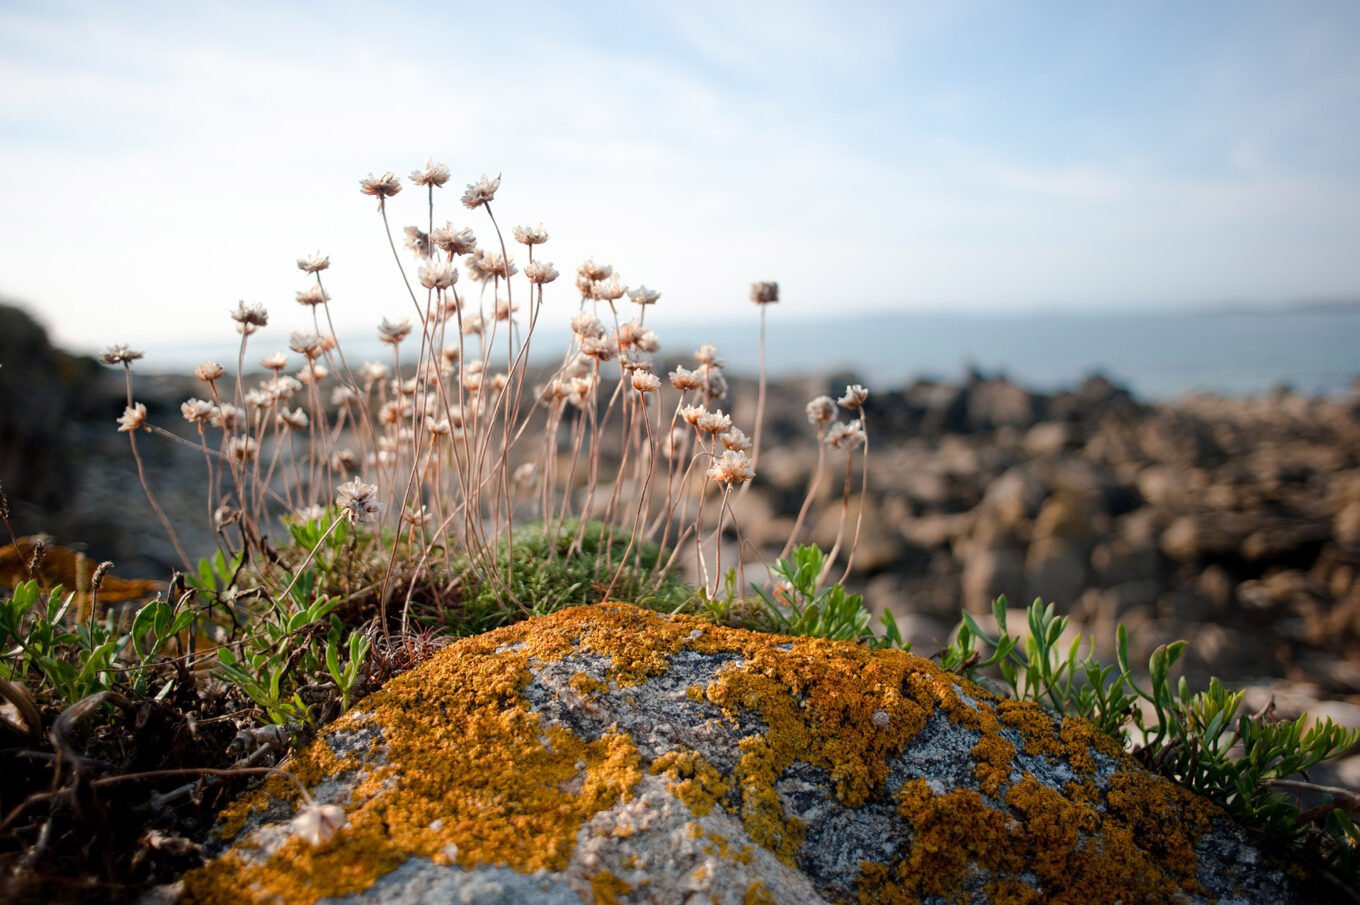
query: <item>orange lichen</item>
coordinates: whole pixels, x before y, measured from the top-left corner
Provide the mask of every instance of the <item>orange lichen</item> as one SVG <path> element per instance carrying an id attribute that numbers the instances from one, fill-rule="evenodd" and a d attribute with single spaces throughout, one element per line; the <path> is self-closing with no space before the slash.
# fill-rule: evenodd
<path id="1" fill-rule="evenodd" d="M 695 751 L 675 751 L 664 754 L 653 760 L 649 770 L 655 774 L 663 774 L 674 780 L 668 787 L 670 792 L 686 804 L 696 816 L 705 816 L 710 813 L 714 805 L 722 800 L 730 791 L 731 785 L 714 766 Z"/>
<path id="2" fill-rule="evenodd" d="M 777 905 L 776 900 L 763 883 L 758 880 L 749 884 L 743 897 L 743 905 Z"/>
<path id="3" fill-rule="evenodd" d="M 595 815 L 631 797 L 645 770 L 669 778 L 668 789 L 700 819 L 720 804 L 739 816 L 749 839 L 792 865 L 808 829 L 785 809 L 776 785 L 798 761 L 826 771 L 836 800 L 851 809 L 888 794 L 889 767 L 938 710 L 969 734 L 981 790 L 934 791 L 924 779 L 908 780 L 896 794 L 898 812 L 913 830 L 909 853 L 896 864 L 863 864 L 857 887 L 864 901 L 909 902 L 931 895 L 958 898 L 965 882 L 987 883 L 994 902 L 1158 899 L 1177 889 L 1194 890 L 1195 845 L 1213 810 L 1177 786 L 1137 770 L 1113 743 L 1082 721 L 1059 722 L 1035 705 L 1003 701 L 981 688 L 902 651 L 875 651 L 850 643 L 763 635 L 612 605 L 576 608 L 458 642 L 363 702 L 289 766 L 309 785 L 362 765 L 335 757 L 329 740 L 371 721 L 387 765 L 367 765 L 346 806 L 348 827 L 315 849 L 296 837 L 266 857 L 241 839 L 231 854 L 186 877 L 186 901 L 283 900 L 296 903 L 361 891 L 413 854 L 467 867 L 498 863 L 523 872 L 566 870 L 580 830 Z M 634 739 L 615 729 L 592 741 L 543 720 L 522 694 L 537 668 L 580 652 L 609 658 L 602 678 L 578 672 L 568 682 L 581 698 L 640 683 L 663 672 L 681 650 L 740 655 L 705 686 L 693 685 L 684 694 L 720 708 L 735 726 L 751 727 L 737 743 L 737 767 L 726 777 L 696 751 L 671 751 L 645 764 Z M 1054 791 L 1028 774 L 1013 782 L 1017 744 L 1027 754 L 1067 762 L 1083 780 Z M 232 820 L 297 794 L 280 780 L 233 805 Z M 753 851 L 695 825 L 718 861 L 749 861 Z M 599 902 L 629 894 L 629 885 L 604 871 L 587 879 Z M 1095 751 L 1120 766 L 1105 793 L 1094 785 Z M 755 883 L 745 893 L 749 902 L 769 901 L 769 891 Z"/>
<path id="4" fill-rule="evenodd" d="M 599 905 L 619 905 L 622 896 L 629 894 L 632 890 L 632 885 L 615 876 L 611 871 L 603 870 L 593 875 L 590 879 L 590 883 L 595 902 Z"/>

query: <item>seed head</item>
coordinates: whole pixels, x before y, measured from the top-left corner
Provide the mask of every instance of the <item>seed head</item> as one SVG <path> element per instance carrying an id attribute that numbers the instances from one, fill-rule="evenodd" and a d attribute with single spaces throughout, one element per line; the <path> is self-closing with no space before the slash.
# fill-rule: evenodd
<path id="1" fill-rule="evenodd" d="M 379 327 L 378 336 L 381 342 L 396 346 L 408 336 L 411 330 L 410 320 L 403 318 L 396 322 L 391 322 L 384 317 Z"/>
<path id="2" fill-rule="evenodd" d="M 751 440 L 740 428 L 732 427 L 718 437 L 725 449 L 749 453 L 754 446 Z"/>
<path id="3" fill-rule="evenodd" d="M 654 374 L 650 372 L 641 370 L 635 370 L 631 377 L 631 383 L 634 389 L 642 393 L 649 393 L 658 389 L 660 385 L 660 379 Z"/>
<path id="4" fill-rule="evenodd" d="M 309 306 L 315 306 L 328 302 L 330 297 L 319 285 L 313 284 L 305 289 L 296 293 L 295 298 L 298 304 Z"/>
<path id="5" fill-rule="evenodd" d="M 807 403 L 806 414 L 809 422 L 818 426 L 826 425 L 835 419 L 836 411 L 835 401 L 829 396 L 823 395 L 815 398 Z"/>
<path id="6" fill-rule="evenodd" d="M 611 265 L 605 264 L 597 264 L 592 258 L 585 261 L 578 268 L 577 274 L 589 284 L 607 279 L 613 275 L 613 269 Z"/>
<path id="7" fill-rule="evenodd" d="M 317 333 L 309 331 L 293 331 L 290 335 L 289 349 L 306 357 L 309 361 L 319 356 L 322 351 L 323 340 Z"/>
<path id="8" fill-rule="evenodd" d="M 476 239 L 473 231 L 469 228 L 454 230 L 451 223 L 446 223 L 443 227 L 436 227 L 430 236 L 430 241 L 437 247 L 451 256 L 467 254 L 475 250 L 476 246 Z"/>
<path id="9" fill-rule="evenodd" d="M 519 272 L 518 268 L 514 263 L 513 259 L 508 260 L 498 253 L 494 252 L 486 252 L 478 248 L 474 253 L 473 258 L 478 268 L 490 277 L 499 277 L 505 280 Z"/>
<path id="10" fill-rule="evenodd" d="M 356 475 L 352 480 L 338 486 L 336 502 L 345 516 L 358 523 L 374 523 L 384 507 L 376 498 L 378 486 L 363 483 Z"/>
<path id="11" fill-rule="evenodd" d="M 513 234 L 515 240 L 528 246 L 542 244 L 548 241 L 549 235 L 540 222 L 536 227 L 524 226 L 514 227 Z"/>
<path id="12" fill-rule="evenodd" d="M 261 364 L 264 368 L 278 372 L 282 371 L 287 365 L 288 358 L 286 352 L 278 351 L 264 356 L 261 360 Z"/>
<path id="13" fill-rule="evenodd" d="M 838 422 L 834 423 L 827 432 L 825 442 L 834 449 L 852 450 L 862 445 L 865 441 L 865 434 L 860 420 L 855 420 L 848 423 Z"/>
<path id="14" fill-rule="evenodd" d="M 249 335 L 268 324 L 268 313 L 262 304 L 248 304 L 243 301 L 238 301 L 238 308 L 230 313 L 232 319 L 237 322 L 237 330 L 244 335 Z"/>
<path id="15" fill-rule="evenodd" d="M 195 368 L 195 377 L 200 380 L 211 384 L 222 377 L 224 373 L 223 367 L 218 363 L 209 361 L 201 363 Z"/>
<path id="16" fill-rule="evenodd" d="M 541 285 L 552 282 L 558 278 L 559 274 L 551 262 L 534 261 L 527 265 L 524 272 L 530 283 Z"/>
<path id="17" fill-rule="evenodd" d="M 132 349 L 126 344 L 116 344 L 108 347 L 104 353 L 100 356 L 100 360 L 107 365 L 129 364 L 133 361 L 144 357 L 144 353 Z"/>
<path id="18" fill-rule="evenodd" d="M 432 245 L 430 236 L 415 226 L 408 226 L 403 229 L 406 235 L 405 247 L 419 257 L 425 258 L 430 256 L 432 251 Z"/>
<path id="19" fill-rule="evenodd" d="M 181 404 L 181 411 L 184 418 L 188 423 L 199 424 L 209 421 L 214 407 L 211 402 L 195 398 L 190 398 Z"/>
<path id="20" fill-rule="evenodd" d="M 342 808 L 336 805 L 313 805 L 301 809 L 292 820 L 290 825 L 293 833 L 313 847 L 322 845 L 330 841 L 338 831 L 346 826 L 347 819 Z"/>
<path id="21" fill-rule="evenodd" d="M 617 345 L 611 340 L 600 338 L 588 338 L 581 340 L 581 353 L 586 356 L 602 363 L 613 359 L 617 353 Z"/>
<path id="22" fill-rule="evenodd" d="M 442 187 L 450 178 L 450 172 L 447 166 L 442 163 L 435 163 L 428 157 L 424 169 L 413 171 L 410 176 L 411 181 L 418 186 Z"/>
<path id="23" fill-rule="evenodd" d="M 672 386 L 683 391 L 695 390 L 703 387 L 703 378 L 698 374 L 680 365 L 668 375 Z"/>
<path id="24" fill-rule="evenodd" d="M 754 282 L 751 287 L 751 301 L 756 304 L 761 305 L 779 302 L 778 282 L 769 282 Z"/>
<path id="25" fill-rule="evenodd" d="M 215 406 L 210 417 L 211 424 L 215 427 L 225 430 L 233 430 L 244 419 L 245 413 L 242 409 L 229 403 L 224 403 L 219 406 Z"/>
<path id="26" fill-rule="evenodd" d="M 119 432 L 134 432 L 143 426 L 147 417 L 147 410 L 144 404 L 139 402 L 126 407 L 121 417 L 117 419 Z"/>
<path id="27" fill-rule="evenodd" d="M 696 427 L 698 420 L 708 412 L 702 405 L 689 405 L 681 408 L 680 413 L 681 418 L 688 424 Z"/>
<path id="28" fill-rule="evenodd" d="M 301 258 L 297 259 L 297 265 L 300 270 L 307 273 L 316 273 L 328 269 L 330 264 L 328 256 L 323 256 L 318 252 L 307 258 Z"/>
<path id="29" fill-rule="evenodd" d="M 445 290 L 454 285 L 458 277 L 458 270 L 450 260 L 430 260 L 420 266 L 418 273 L 420 284 L 427 289 Z"/>
<path id="30" fill-rule="evenodd" d="M 641 332 L 636 341 L 637 347 L 642 351 L 650 354 L 655 353 L 659 350 L 660 346 L 658 337 L 654 331 L 649 329 Z"/>
<path id="31" fill-rule="evenodd" d="M 495 315 L 495 320 L 503 322 L 511 319 L 514 313 L 518 311 L 518 306 L 513 306 L 508 300 L 502 299 L 498 299 L 496 305 Z"/>
<path id="32" fill-rule="evenodd" d="M 641 285 L 636 288 L 629 290 L 627 293 L 631 301 L 639 305 L 646 305 L 653 304 L 660 298 L 661 293 L 657 291 L 649 289 L 644 285 Z"/>
<path id="33" fill-rule="evenodd" d="M 243 464 L 248 464 L 257 458 L 259 450 L 259 444 L 254 438 L 247 436 L 233 436 L 229 442 L 228 447 L 228 454 L 231 459 Z"/>
<path id="34" fill-rule="evenodd" d="M 848 409 L 855 410 L 859 409 L 867 399 L 869 394 L 867 389 L 858 384 L 847 385 L 845 394 L 838 401 L 840 405 Z"/>
<path id="35" fill-rule="evenodd" d="M 452 432 L 452 425 L 448 419 L 435 420 L 432 416 L 427 415 L 425 423 L 428 431 L 433 435 L 437 437 L 442 437 L 449 436 Z"/>
<path id="36" fill-rule="evenodd" d="M 390 373 L 390 367 L 384 363 L 368 361 L 360 366 L 360 376 L 364 383 L 366 389 L 387 378 Z"/>
<path id="37" fill-rule="evenodd" d="M 307 413 L 300 407 L 291 411 L 284 409 L 278 414 L 278 420 L 281 425 L 294 430 L 304 430 L 307 428 L 309 421 Z"/>
<path id="38" fill-rule="evenodd" d="M 712 344 L 703 344 L 694 354 L 695 359 L 702 365 L 709 368 L 722 368 L 724 365 L 724 360 L 718 356 L 716 347 Z"/>
<path id="39" fill-rule="evenodd" d="M 701 431 L 713 435 L 725 433 L 732 428 L 731 418 L 720 410 L 706 412 L 698 417 L 695 426 Z"/>
<path id="40" fill-rule="evenodd" d="M 465 336 L 482 334 L 484 329 L 483 317 L 479 314 L 472 314 L 463 318 L 463 327 L 462 332 Z"/>
<path id="41" fill-rule="evenodd" d="M 478 183 L 468 184 L 461 200 L 465 207 L 469 209 L 475 209 L 493 200 L 500 186 L 501 176 L 499 175 L 493 180 L 484 175 Z"/>
<path id="42" fill-rule="evenodd" d="M 607 280 L 594 282 L 591 287 L 591 298 L 601 301 L 615 301 L 622 297 L 627 291 L 627 287 L 621 283 L 617 275 Z"/>
<path id="43" fill-rule="evenodd" d="M 746 453 L 742 451 L 728 449 L 719 458 L 715 460 L 707 472 L 708 477 L 720 483 L 728 485 L 737 484 L 743 484 L 753 479 L 755 474 L 749 458 Z"/>
<path id="44" fill-rule="evenodd" d="M 582 338 L 599 338 L 604 336 L 606 330 L 599 318 L 583 310 L 574 316 L 571 321 L 571 328 L 574 334 Z"/>
<path id="45" fill-rule="evenodd" d="M 728 384 L 722 372 L 716 368 L 705 368 L 704 373 L 704 381 L 703 392 L 707 401 L 711 402 L 721 400 L 727 397 L 728 391 Z"/>
<path id="46" fill-rule="evenodd" d="M 361 193 L 378 198 L 380 208 L 386 199 L 401 192 L 401 185 L 399 180 L 392 172 L 388 171 L 375 178 L 372 173 L 360 181 Z"/>

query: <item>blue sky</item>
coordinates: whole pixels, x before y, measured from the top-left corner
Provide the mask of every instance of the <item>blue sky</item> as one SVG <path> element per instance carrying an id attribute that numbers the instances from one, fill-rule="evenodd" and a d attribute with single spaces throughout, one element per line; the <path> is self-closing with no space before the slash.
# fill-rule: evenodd
<path id="1" fill-rule="evenodd" d="M 543 253 L 567 275 L 587 255 L 615 264 L 626 282 L 661 289 L 658 319 L 750 318 L 747 285 L 758 278 L 781 281 L 784 318 L 885 310 L 1109 309 L 1360 297 L 1360 3 L 1232 2 L 1087 4 L 1030 2 L 485 4 L 34 3 L 7 1 L 0 7 L 0 159 L 11 185 L 0 197 L 0 295 L 28 304 L 64 342 L 78 346 L 229 335 L 225 311 L 239 299 L 265 303 L 283 328 L 306 322 L 291 294 L 303 285 L 293 260 L 317 249 L 332 255 L 330 289 L 342 334 L 409 311 L 371 200 L 356 191 L 366 172 L 409 172 L 431 155 L 449 165 L 459 186 L 489 172 L 505 174 L 496 209 L 503 225 L 543 222 L 553 237 Z M 490 237 L 484 215 L 463 211 L 451 183 L 435 213 Z M 421 201 L 411 189 L 393 201 L 394 226 L 425 221 Z M 574 305 L 572 284 L 562 279 L 548 294 L 564 311 Z"/>

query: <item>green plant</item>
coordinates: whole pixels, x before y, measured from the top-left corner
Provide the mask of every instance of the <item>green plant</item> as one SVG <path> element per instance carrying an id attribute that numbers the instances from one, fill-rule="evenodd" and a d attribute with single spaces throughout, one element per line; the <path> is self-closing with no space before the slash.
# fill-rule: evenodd
<path id="1" fill-rule="evenodd" d="M 1037 600 L 1027 609 L 1027 633 L 1017 636 L 1008 628 L 1005 596 L 992 602 L 997 636 L 988 636 L 971 615 L 964 613 L 951 642 L 940 655 L 941 666 L 982 682 L 999 681 L 1010 696 L 1036 701 L 1063 715 L 1081 717 L 1130 746 L 1136 758 L 1167 777 L 1225 807 L 1241 824 L 1269 839 L 1297 842 L 1322 856 L 1331 868 L 1360 880 L 1360 864 L 1355 855 L 1360 838 L 1351 814 L 1360 812 L 1360 799 L 1344 790 L 1327 789 L 1291 778 L 1352 748 L 1360 739 L 1360 732 L 1339 727 L 1329 717 L 1313 723 L 1306 713 L 1291 721 L 1276 721 L 1269 710 L 1253 714 L 1241 712 L 1245 692 L 1229 690 L 1214 678 L 1203 691 L 1192 691 L 1183 676 L 1173 684 L 1170 672 L 1188 648 L 1184 640 L 1158 646 L 1149 657 L 1146 688 L 1138 682 L 1129 660 L 1127 629 L 1121 624 L 1116 627 L 1116 664 L 1104 665 L 1095 657 L 1090 640 L 1078 634 L 1063 644 L 1069 620 L 1056 614 L 1054 605 Z M 1331 796 L 1329 802 L 1304 810 L 1287 789 Z"/>
<path id="2" fill-rule="evenodd" d="M 815 545 L 795 547 L 791 559 L 780 559 L 771 570 L 775 579 L 772 591 L 753 585 L 776 631 L 795 635 L 863 642 L 874 647 L 900 647 L 907 649 L 893 615 L 885 612 L 879 621 L 885 633 L 878 635 L 872 627 L 873 615 L 864 605 L 862 596 L 850 593 L 839 583 L 818 587 L 828 565 L 828 557 Z"/>

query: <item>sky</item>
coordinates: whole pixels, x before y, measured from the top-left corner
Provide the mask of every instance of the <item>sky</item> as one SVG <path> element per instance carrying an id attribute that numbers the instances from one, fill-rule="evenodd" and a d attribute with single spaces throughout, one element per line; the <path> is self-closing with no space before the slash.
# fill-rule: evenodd
<path id="1" fill-rule="evenodd" d="M 0 0 L 0 165 L 12 180 L 0 197 L 0 297 L 24 304 L 68 347 L 233 339 L 227 312 L 240 299 L 265 304 L 283 329 L 308 323 L 292 295 L 307 284 L 294 261 L 316 250 L 331 255 L 328 288 L 341 337 L 412 312 L 372 198 L 359 194 L 358 179 L 390 169 L 403 177 L 431 156 L 453 170 L 453 182 L 436 193 L 435 220 L 469 226 L 493 248 L 490 219 L 458 204 L 462 186 L 486 174 L 504 177 L 492 209 L 503 228 L 542 222 L 553 238 L 538 252 L 565 275 L 547 290 L 548 308 L 575 309 L 574 269 L 587 255 L 664 294 L 650 321 L 751 319 L 750 281 L 780 281 L 780 317 L 860 317 L 876 311 L 1104 311 L 1360 298 L 1360 4 L 1353 2 L 929 2 L 441 3 L 169 3 Z M 389 205 L 393 228 L 427 221 L 426 198 L 411 185 Z"/>

